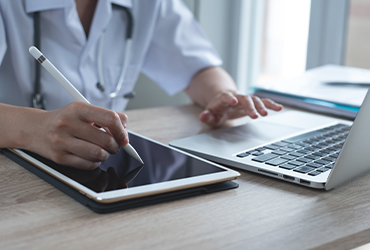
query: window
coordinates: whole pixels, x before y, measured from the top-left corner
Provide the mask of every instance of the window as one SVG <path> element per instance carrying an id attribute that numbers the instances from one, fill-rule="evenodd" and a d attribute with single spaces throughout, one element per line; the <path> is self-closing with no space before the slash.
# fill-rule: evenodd
<path id="1" fill-rule="evenodd" d="M 348 25 L 346 45 L 345 54 L 345 60 L 344 65 L 354 67 L 365 68 L 370 69 L 370 0 L 351 0 L 349 8 Z"/>
<path id="2" fill-rule="evenodd" d="M 306 68 L 307 43 L 308 39 L 311 0 L 265 0 L 264 13 L 264 22 L 262 40 L 260 68 L 260 72 L 257 78 L 257 84 L 267 81 L 271 81 L 283 78 L 290 78 L 303 73 Z"/>

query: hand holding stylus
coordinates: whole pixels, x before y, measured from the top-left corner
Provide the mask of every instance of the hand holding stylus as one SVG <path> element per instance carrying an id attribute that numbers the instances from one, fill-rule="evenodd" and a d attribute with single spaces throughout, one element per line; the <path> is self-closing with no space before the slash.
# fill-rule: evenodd
<path id="1" fill-rule="evenodd" d="M 38 49 L 33 46 L 29 49 L 31 54 L 72 96 L 76 100 L 86 103 L 77 103 L 71 104 L 71 108 L 77 110 L 82 109 L 85 111 L 79 113 L 82 118 L 77 115 L 80 121 L 84 121 L 90 124 L 91 128 L 83 127 L 86 129 L 80 129 L 81 134 L 78 133 L 75 135 L 77 139 L 82 136 L 81 140 L 87 143 L 86 147 L 91 147 L 90 149 L 86 149 L 85 151 L 94 152 L 101 157 L 96 157 L 98 161 L 95 165 L 99 165 L 99 159 L 103 160 L 106 158 L 106 154 L 99 151 L 96 147 L 97 146 L 107 152 L 115 152 L 114 145 L 112 147 L 111 139 L 106 137 L 109 136 L 118 139 L 119 143 L 127 153 L 140 162 L 143 163 L 143 161 L 132 146 L 128 142 L 128 137 L 126 127 L 127 117 L 123 114 L 119 114 L 112 111 L 97 107 L 89 104 L 88 100 L 72 85 Z M 91 124 L 95 124 L 105 129 L 106 131 L 97 129 L 93 126 Z M 89 158 L 88 153 L 89 152 L 81 153 L 84 157 L 81 158 Z M 101 140 L 97 142 L 97 138 L 101 138 Z M 77 145 L 71 145 L 71 147 L 75 146 L 78 147 L 78 143 Z"/>

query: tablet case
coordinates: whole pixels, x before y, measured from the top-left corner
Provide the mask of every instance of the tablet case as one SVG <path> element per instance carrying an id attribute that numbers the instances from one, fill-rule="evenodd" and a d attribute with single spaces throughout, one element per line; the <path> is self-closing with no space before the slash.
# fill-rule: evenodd
<path id="1" fill-rule="evenodd" d="M 228 181 L 192 188 L 160 194 L 137 198 L 110 203 L 100 203 L 93 200 L 80 193 L 80 192 L 59 180 L 45 172 L 19 156 L 15 154 L 7 149 L 1 149 L 1 152 L 7 157 L 57 188 L 73 198 L 93 211 L 97 213 L 109 213 L 133 208 L 165 202 L 199 195 L 203 194 L 207 194 L 219 191 L 236 188 L 240 185 L 232 181 Z"/>

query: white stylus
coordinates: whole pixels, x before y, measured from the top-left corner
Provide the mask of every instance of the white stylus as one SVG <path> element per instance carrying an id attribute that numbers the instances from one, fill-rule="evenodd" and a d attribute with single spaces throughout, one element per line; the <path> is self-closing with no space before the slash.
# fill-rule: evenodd
<path id="1" fill-rule="evenodd" d="M 89 102 L 64 76 L 36 47 L 32 46 L 29 49 L 30 54 L 53 76 L 67 91 L 76 101 L 82 101 L 88 103 L 90 103 Z M 141 158 L 133 147 L 129 144 L 123 147 L 123 149 L 131 156 L 143 164 L 145 164 L 144 163 Z"/>

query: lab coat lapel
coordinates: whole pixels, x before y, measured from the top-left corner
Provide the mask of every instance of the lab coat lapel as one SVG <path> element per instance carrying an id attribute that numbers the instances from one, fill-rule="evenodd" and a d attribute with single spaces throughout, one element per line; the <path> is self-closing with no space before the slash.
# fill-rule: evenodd
<path id="1" fill-rule="evenodd" d="M 102 33 L 106 28 L 109 23 L 112 16 L 112 4 L 114 4 L 130 8 L 132 7 L 132 0 L 99 0 L 96 9 L 90 30 L 88 41 L 89 39 L 88 44 L 95 44 L 99 40 Z"/>
<path id="2" fill-rule="evenodd" d="M 85 45 L 87 40 L 85 34 L 83 27 L 79 18 L 79 16 L 76 8 L 75 1 L 72 2 L 74 3 L 66 8 L 65 9 L 65 22 L 67 26 L 80 45 L 83 46 Z"/>
<path id="3" fill-rule="evenodd" d="M 86 46 L 82 56 L 82 62 L 91 52 L 96 54 L 99 40 L 103 32 L 109 24 L 112 16 L 112 4 L 114 4 L 131 8 L 132 6 L 132 0 L 99 0 L 96 9 L 90 29 L 90 31 Z M 95 56 L 91 55 L 93 58 Z"/>
<path id="4" fill-rule="evenodd" d="M 89 54 L 90 53 L 92 58 L 94 58 L 96 54 L 97 53 L 95 48 L 97 48 L 99 41 L 101 35 L 103 31 L 107 26 L 109 23 L 111 17 L 112 11 L 112 9 L 111 4 L 109 0 L 99 0 L 97 4 L 96 8 L 90 29 L 89 34 L 89 36 L 87 40 L 87 43 L 84 49 L 81 60 L 84 61 Z"/>

